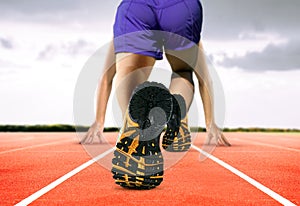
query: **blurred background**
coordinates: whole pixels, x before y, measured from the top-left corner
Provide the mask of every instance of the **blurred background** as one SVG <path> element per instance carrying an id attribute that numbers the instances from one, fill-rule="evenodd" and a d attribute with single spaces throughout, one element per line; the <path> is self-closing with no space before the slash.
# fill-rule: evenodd
<path id="1" fill-rule="evenodd" d="M 97 49 L 110 41 L 113 36 L 112 29 L 115 13 L 120 0 L 112 0 L 108 1 L 100 0 L 53 0 L 49 1 L 29 0 L 25 1 L 15 0 L 0 0 L 0 124 L 73 124 L 73 95 L 77 77 L 89 57 L 95 53 Z M 204 20 L 202 38 L 206 52 L 213 63 L 224 88 L 226 103 L 226 116 L 224 126 L 229 127 L 300 128 L 300 21 L 300 0 L 255 0 L 251 1 L 241 0 L 201 0 L 204 10 Z M 112 107 L 108 106 L 106 127 L 116 126 L 111 118 Z M 164 60 L 157 63 L 162 67 L 168 67 Z"/>

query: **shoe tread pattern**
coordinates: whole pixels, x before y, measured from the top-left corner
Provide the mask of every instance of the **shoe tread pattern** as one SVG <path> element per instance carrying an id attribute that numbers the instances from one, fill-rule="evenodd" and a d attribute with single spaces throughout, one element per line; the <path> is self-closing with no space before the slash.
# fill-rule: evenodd
<path id="1" fill-rule="evenodd" d="M 166 88 L 162 84 L 146 82 L 138 87 L 133 93 L 129 105 L 129 111 L 123 126 L 120 137 L 117 143 L 112 162 L 112 171 L 116 184 L 126 188 L 135 189 L 151 189 L 161 184 L 163 180 L 163 156 L 162 156 L 159 144 L 160 135 L 166 123 L 170 118 L 172 107 L 172 97 Z M 159 123 L 161 127 L 158 135 L 153 138 L 149 138 L 141 131 L 150 125 L 145 124 L 152 108 L 159 107 L 163 109 L 166 115 L 165 121 Z"/>

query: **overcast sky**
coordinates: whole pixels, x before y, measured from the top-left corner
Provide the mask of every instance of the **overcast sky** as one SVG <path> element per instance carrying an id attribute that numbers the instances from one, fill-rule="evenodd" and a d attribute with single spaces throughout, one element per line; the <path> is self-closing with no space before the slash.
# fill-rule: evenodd
<path id="1" fill-rule="evenodd" d="M 0 9 L 0 124 L 15 123 L 19 124 L 60 123 L 72 123 L 73 93 L 77 78 L 83 66 L 90 56 L 99 48 L 109 42 L 112 37 L 112 27 L 116 10 L 120 0 L 101 1 L 97 0 L 55 0 L 49 1 L 29 0 L 25 1 L 15 0 L 0 0 Z M 300 128 L 300 112 L 297 105 L 300 105 L 300 85 L 299 81 L 300 67 L 300 11 L 300 0 L 255 0 L 251 1 L 241 0 L 203 0 L 204 14 L 203 32 L 202 37 L 207 54 L 213 62 L 223 84 L 226 98 L 226 115 L 225 126 L 230 127 L 248 126 L 269 127 L 295 127 Z M 113 125 L 113 121 L 107 119 L 107 126 Z M 158 63 L 164 67 L 167 63 L 163 61 Z"/>

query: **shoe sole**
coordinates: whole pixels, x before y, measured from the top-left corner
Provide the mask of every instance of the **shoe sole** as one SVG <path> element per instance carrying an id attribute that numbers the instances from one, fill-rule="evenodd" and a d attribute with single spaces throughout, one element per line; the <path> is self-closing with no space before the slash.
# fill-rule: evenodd
<path id="1" fill-rule="evenodd" d="M 188 151 L 191 146 L 191 137 L 187 122 L 187 120 L 183 119 L 181 119 L 182 116 L 186 116 L 186 108 L 184 100 L 182 96 L 180 95 L 175 94 L 172 98 L 173 98 L 173 110 L 171 116 L 174 118 L 168 123 L 168 127 L 166 132 L 163 137 L 162 145 L 165 150 L 169 152 L 183 152 Z"/>
<path id="2" fill-rule="evenodd" d="M 131 124 L 136 124 L 137 127 L 125 128 L 116 146 L 116 150 L 114 152 L 114 157 L 112 161 L 112 171 L 116 184 L 126 188 L 135 189 L 151 189 L 161 184 L 163 180 L 163 157 L 159 146 L 160 140 L 160 135 L 166 123 L 170 117 L 172 109 L 172 98 L 168 90 L 161 84 L 153 82 L 146 82 L 136 88 L 131 97 L 128 110 Z"/>
<path id="3" fill-rule="evenodd" d="M 167 145 L 164 145 L 164 149 L 169 152 L 185 152 L 189 150 L 191 146 L 191 137 L 190 132 L 186 123 L 182 122 L 181 121 L 181 125 L 179 131 L 174 139 L 168 139 L 168 137 L 164 136 L 164 141 L 167 142 L 172 142 Z"/>

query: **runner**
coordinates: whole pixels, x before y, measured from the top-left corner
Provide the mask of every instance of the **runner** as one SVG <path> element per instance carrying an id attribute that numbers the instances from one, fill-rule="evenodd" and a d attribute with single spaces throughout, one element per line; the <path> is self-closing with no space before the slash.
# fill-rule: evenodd
<path id="1" fill-rule="evenodd" d="M 211 81 L 205 63 L 202 47 L 199 43 L 202 24 L 202 6 L 198 0 L 154 0 L 150 1 L 142 0 L 123 0 L 118 8 L 114 28 L 114 47 L 116 55 L 116 76 L 117 96 L 124 118 L 124 124 L 114 154 L 112 171 L 117 184 L 127 188 L 148 189 L 153 188 L 159 185 L 163 178 L 163 158 L 160 151 L 159 140 L 164 124 L 167 124 L 167 129 L 163 138 L 163 149 L 174 152 L 187 151 L 191 144 L 187 121 L 187 112 L 193 99 L 194 91 L 194 85 L 192 77 L 193 70 L 198 78 L 205 113 L 206 125 L 208 135 L 207 144 L 218 144 L 218 141 L 230 147 L 230 145 L 215 123 L 214 117 Z M 150 74 L 155 61 L 162 59 L 163 48 L 173 71 L 172 80 L 168 91 L 162 84 L 146 82 Z M 97 123 L 92 125 L 85 139 L 91 138 L 103 130 L 103 121 L 99 132 Z M 106 90 L 105 108 L 110 91 L 110 87 L 108 93 Z M 159 31 L 164 32 L 163 36 Z"/>

